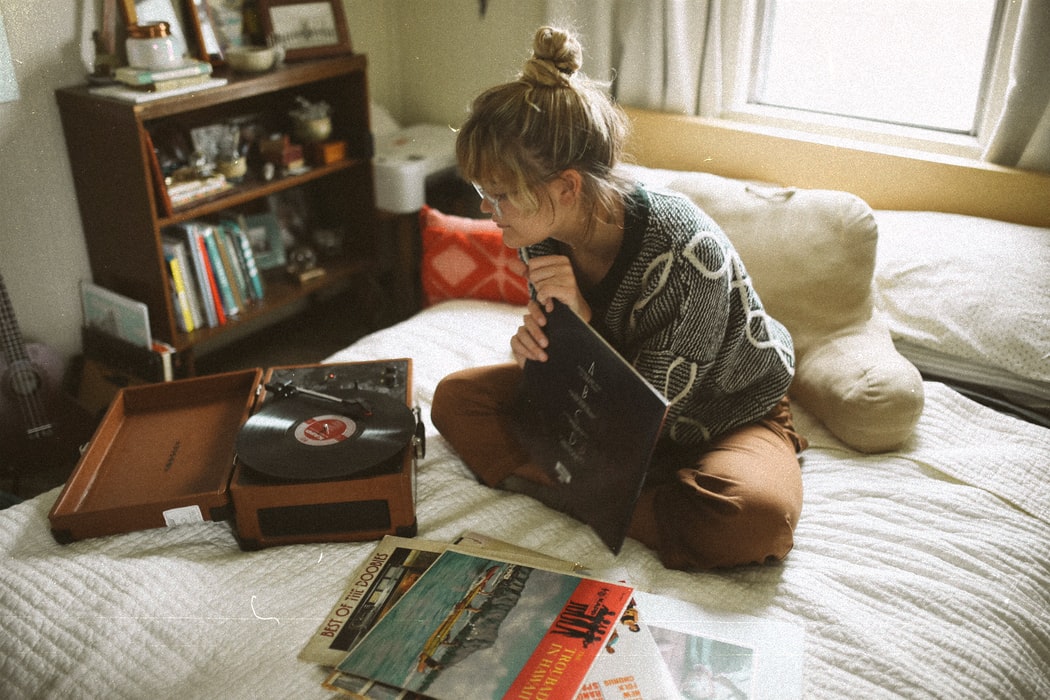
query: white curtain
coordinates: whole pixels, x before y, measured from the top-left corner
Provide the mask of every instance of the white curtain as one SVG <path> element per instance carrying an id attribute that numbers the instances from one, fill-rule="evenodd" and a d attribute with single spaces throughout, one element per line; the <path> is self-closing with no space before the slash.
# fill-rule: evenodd
<path id="1" fill-rule="evenodd" d="M 718 0 L 548 0 L 547 18 L 550 23 L 575 30 L 580 36 L 584 49 L 583 71 L 591 78 L 610 82 L 612 93 L 621 104 L 672 112 L 694 114 L 698 112 L 701 96 L 700 89 L 711 3 L 716 5 Z"/>
<path id="2" fill-rule="evenodd" d="M 723 0 L 547 0 L 547 19 L 553 24 L 575 29 L 584 45 L 584 72 L 593 78 L 609 82 L 611 92 L 621 104 L 671 112 L 717 117 L 722 113 L 723 53 L 723 32 L 739 31 L 738 27 L 723 26 Z M 1004 106 L 996 125 L 985 142 L 984 160 L 1003 165 L 1050 172 L 1050 0 L 1022 0 L 1010 69 L 1010 83 Z"/>
<path id="3" fill-rule="evenodd" d="M 1024 0 L 1021 7 L 1016 37 L 1010 64 L 1010 79 L 1004 107 L 987 143 L 984 155 L 985 160 L 1002 165 L 1050 172 L 1050 3 L 1045 0 Z"/>

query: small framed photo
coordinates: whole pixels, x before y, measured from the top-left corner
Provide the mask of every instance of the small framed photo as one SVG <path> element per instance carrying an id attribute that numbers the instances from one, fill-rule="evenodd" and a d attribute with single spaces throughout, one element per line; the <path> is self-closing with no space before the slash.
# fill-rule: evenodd
<path id="1" fill-rule="evenodd" d="M 232 46 L 239 46 L 244 43 L 243 30 L 243 0 L 185 0 L 189 22 L 193 28 L 199 57 L 203 60 L 209 60 L 216 66 L 224 64 L 226 50 Z"/>
<path id="2" fill-rule="evenodd" d="M 286 264 L 286 255 L 284 241 L 279 223 L 275 215 L 271 212 L 246 216 L 244 228 L 251 245 L 258 270 L 267 270 L 282 267 Z"/>
<path id="3" fill-rule="evenodd" d="M 291 61 L 352 52 L 342 0 L 259 0 L 260 20 L 268 40 L 284 49 L 285 59 Z"/>

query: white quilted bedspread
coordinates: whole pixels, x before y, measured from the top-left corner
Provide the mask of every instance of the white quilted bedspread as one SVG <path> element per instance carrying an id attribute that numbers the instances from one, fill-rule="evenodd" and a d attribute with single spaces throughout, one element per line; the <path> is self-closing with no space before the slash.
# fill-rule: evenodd
<path id="1" fill-rule="evenodd" d="M 708 609 L 792 622 L 805 630 L 804 696 L 808 698 L 1050 698 L 1050 432 L 994 413 L 937 384 L 927 384 L 927 406 L 912 443 L 902 452 L 869 457 L 846 449 L 799 409 L 799 423 L 813 444 L 804 457 L 805 504 L 794 550 L 782 565 L 693 574 L 665 570 L 651 552 L 630 539 L 615 558 L 587 528 L 528 499 L 479 486 L 431 428 L 426 459 L 419 466 L 418 516 L 420 536 L 446 541 L 469 529 L 588 565 L 598 575 L 626 576 L 638 588 L 691 601 Z M 325 672 L 295 658 L 329 610 L 351 572 L 371 550 L 373 543 L 284 546 L 250 553 L 239 550 L 226 522 L 188 525 L 59 545 L 51 539 L 46 516 L 58 490 L 0 512 L 0 698 L 294 698 L 331 697 L 320 685 Z M 371 336 L 329 358 L 332 362 L 412 356 L 417 400 L 426 416 L 436 381 L 456 368 L 508 359 L 508 340 L 520 318 L 518 309 L 481 302 L 451 302 Z"/>

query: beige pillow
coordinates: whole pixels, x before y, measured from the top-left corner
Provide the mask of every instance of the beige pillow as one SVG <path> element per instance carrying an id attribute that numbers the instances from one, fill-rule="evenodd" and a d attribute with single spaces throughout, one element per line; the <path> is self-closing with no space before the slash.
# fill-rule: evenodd
<path id="1" fill-rule="evenodd" d="M 650 180 L 641 168 L 640 180 L 662 184 L 691 198 L 721 226 L 737 248 L 767 310 L 790 330 L 796 347 L 797 365 L 791 394 L 847 445 L 865 452 L 887 451 L 900 446 L 911 434 L 921 412 L 924 398 L 921 376 L 916 368 L 894 349 L 887 327 L 873 309 L 872 282 L 876 255 L 877 227 L 870 207 L 856 196 L 836 191 L 783 188 L 752 184 L 704 173 L 656 171 Z"/>
<path id="2" fill-rule="evenodd" d="M 932 373 L 961 381 L 1017 391 L 1041 387 L 1044 396 L 1050 392 L 1050 324 L 1046 321 L 1050 305 L 1050 229 L 961 215 L 935 212 L 879 211 L 875 213 L 879 225 L 878 262 L 875 274 L 875 303 L 885 317 L 897 346 L 919 366 L 928 365 Z M 959 293 L 978 289 L 980 293 Z"/>

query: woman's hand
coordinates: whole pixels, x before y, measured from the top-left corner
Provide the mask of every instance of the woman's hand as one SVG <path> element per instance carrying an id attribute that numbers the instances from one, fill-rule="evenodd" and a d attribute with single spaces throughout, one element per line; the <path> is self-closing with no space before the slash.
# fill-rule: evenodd
<path id="1" fill-rule="evenodd" d="M 542 329 L 546 324 L 546 316 L 542 307 L 535 301 L 530 301 L 523 322 L 511 340 L 511 347 L 513 355 L 519 367 L 524 367 L 526 360 L 545 362 L 548 358 L 545 349 L 550 342 Z"/>
<path id="2" fill-rule="evenodd" d="M 536 290 L 536 299 L 548 312 L 554 309 L 552 299 L 557 299 L 572 309 L 588 323 L 591 317 L 591 309 L 581 294 L 570 259 L 560 255 L 550 255 L 533 258 L 529 261 L 526 274 L 528 280 Z"/>
<path id="3" fill-rule="evenodd" d="M 543 362 L 548 359 L 546 351 L 549 341 L 543 329 L 546 324 L 546 313 L 553 310 L 553 300 L 557 299 L 570 307 L 586 321 L 590 321 L 591 309 L 580 293 L 570 261 L 566 256 L 544 256 L 531 259 L 527 266 L 523 263 L 513 266 L 514 271 L 526 277 L 536 291 L 536 300 L 530 301 L 522 324 L 511 341 L 512 352 L 518 365 L 523 367 L 527 360 Z"/>

